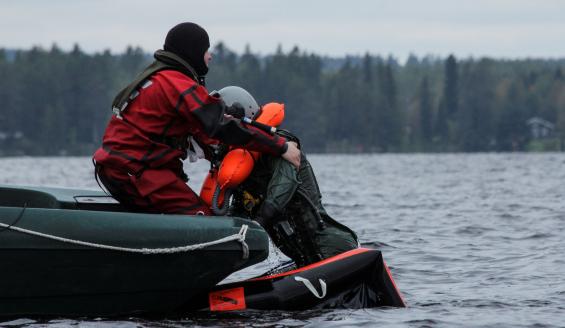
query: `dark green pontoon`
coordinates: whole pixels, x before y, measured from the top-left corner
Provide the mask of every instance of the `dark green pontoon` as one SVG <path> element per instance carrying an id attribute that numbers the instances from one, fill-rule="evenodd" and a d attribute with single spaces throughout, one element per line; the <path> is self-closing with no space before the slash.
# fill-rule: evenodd
<path id="1" fill-rule="evenodd" d="M 102 192 L 56 188 L 0 186 L 0 316 L 43 315 L 62 315 L 66 316 L 89 315 L 103 316 L 142 313 L 163 314 L 182 307 L 194 296 L 210 289 L 233 272 L 264 260 L 268 255 L 268 236 L 260 226 L 250 221 L 236 218 L 130 213 Z"/>

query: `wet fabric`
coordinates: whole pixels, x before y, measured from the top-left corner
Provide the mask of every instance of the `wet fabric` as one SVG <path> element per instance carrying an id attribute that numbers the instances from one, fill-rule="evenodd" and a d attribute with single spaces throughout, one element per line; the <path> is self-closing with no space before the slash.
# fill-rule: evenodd
<path id="1" fill-rule="evenodd" d="M 263 200 L 259 209 L 255 208 L 249 215 L 259 219 L 277 247 L 301 267 L 358 247 L 357 236 L 352 230 L 336 221 L 327 213 L 322 204 L 320 191 L 312 167 L 303 152 L 299 172 L 289 162 L 281 158 L 263 155 L 256 163 L 253 172 L 240 188 Z"/>

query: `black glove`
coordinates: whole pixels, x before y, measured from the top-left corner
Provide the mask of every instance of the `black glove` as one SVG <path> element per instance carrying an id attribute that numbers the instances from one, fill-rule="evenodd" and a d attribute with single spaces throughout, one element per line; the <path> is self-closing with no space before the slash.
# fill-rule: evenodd
<path id="1" fill-rule="evenodd" d="M 253 219 L 258 223 L 265 229 L 270 228 L 271 225 L 270 220 L 259 216 Z"/>
<path id="2" fill-rule="evenodd" d="M 227 114 L 239 119 L 243 118 L 245 115 L 245 110 L 243 106 L 240 103 L 236 102 L 226 108 L 226 114 Z"/>
<path id="3" fill-rule="evenodd" d="M 275 218 L 277 218 L 280 214 L 278 210 L 274 206 L 268 202 L 263 202 L 257 213 L 255 220 L 265 229 L 271 228 L 272 225 L 276 222 Z"/>

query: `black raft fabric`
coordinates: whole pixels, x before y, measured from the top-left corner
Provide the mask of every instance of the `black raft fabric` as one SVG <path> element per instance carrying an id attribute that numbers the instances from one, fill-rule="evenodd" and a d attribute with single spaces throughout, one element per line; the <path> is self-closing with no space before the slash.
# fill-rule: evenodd
<path id="1" fill-rule="evenodd" d="M 245 309 L 275 310 L 296 310 L 346 308 L 399 307 L 405 307 L 403 299 L 389 275 L 386 268 L 380 251 L 374 250 L 368 250 L 333 262 L 325 264 L 303 271 L 292 274 L 280 276 L 275 276 L 271 279 L 260 278 L 218 286 L 211 292 L 243 287 L 245 296 Z M 188 307 L 192 309 L 208 309 L 208 294 L 194 300 Z M 318 297 L 296 278 L 308 280 L 314 286 L 319 297 L 322 293 L 321 279 L 326 285 L 326 293 L 323 298 Z"/>

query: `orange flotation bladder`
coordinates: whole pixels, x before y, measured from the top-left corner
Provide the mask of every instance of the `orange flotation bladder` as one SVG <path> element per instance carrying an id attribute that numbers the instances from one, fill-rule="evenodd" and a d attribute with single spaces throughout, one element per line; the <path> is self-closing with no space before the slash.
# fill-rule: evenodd
<path id="1" fill-rule="evenodd" d="M 262 107 L 261 112 L 259 116 L 256 120 L 257 122 L 276 127 L 280 126 L 282 124 L 285 115 L 284 104 L 272 102 L 267 104 Z"/>
<path id="2" fill-rule="evenodd" d="M 218 215 L 225 215 L 227 211 L 227 207 L 224 203 L 231 195 L 231 190 L 233 190 L 247 178 L 253 169 L 255 160 L 259 159 L 260 153 L 238 148 L 229 151 L 224 158 L 218 169 L 211 169 L 203 184 L 200 192 L 200 196 L 205 203 L 210 206 L 214 213 Z M 272 102 L 263 106 L 259 115 L 255 121 L 272 126 L 279 126 L 284 119 L 284 104 L 276 103 Z"/>

